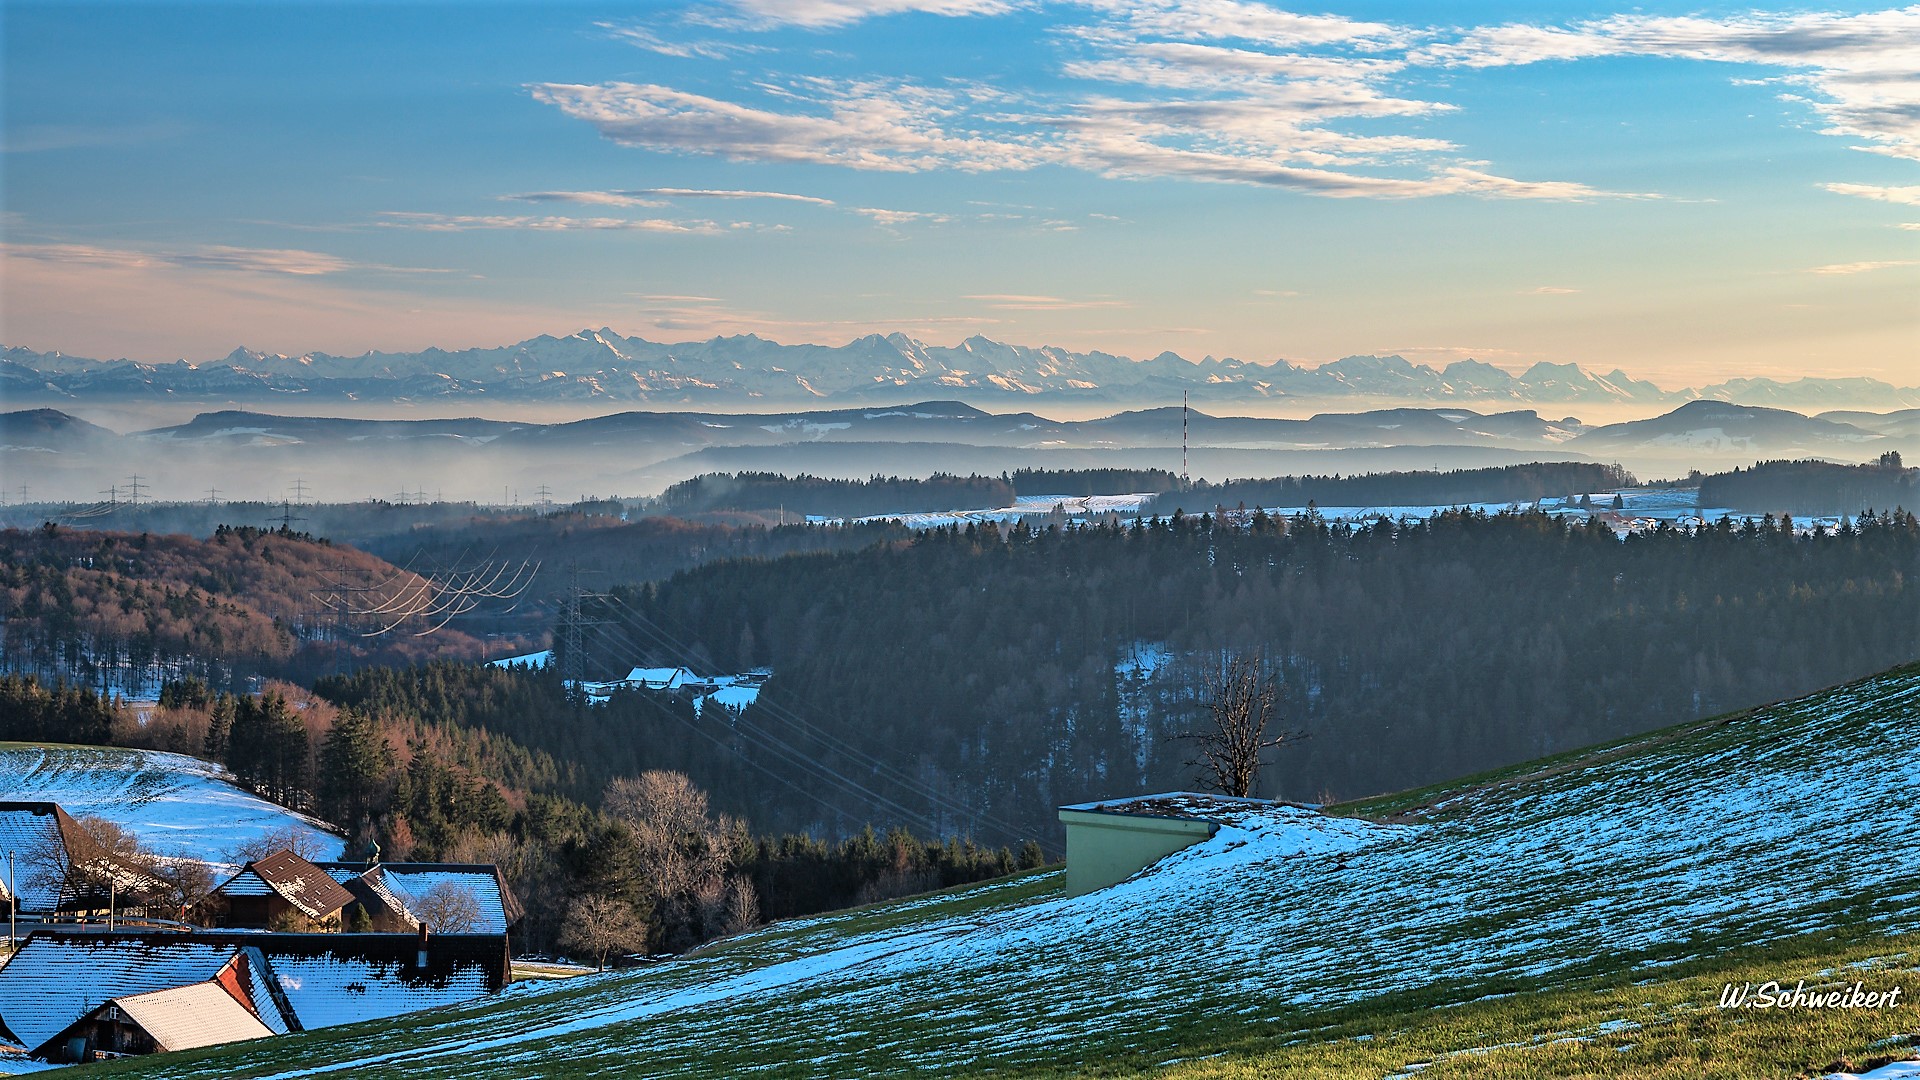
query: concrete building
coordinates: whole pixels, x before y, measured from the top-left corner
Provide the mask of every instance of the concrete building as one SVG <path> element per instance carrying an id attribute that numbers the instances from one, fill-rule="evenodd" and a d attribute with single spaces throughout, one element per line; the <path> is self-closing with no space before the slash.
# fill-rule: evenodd
<path id="1" fill-rule="evenodd" d="M 1062 806 L 1058 812 L 1067 836 L 1066 894 L 1073 897 L 1117 884 L 1170 854 L 1211 837 L 1226 823 L 1218 819 L 1216 811 L 1268 806 L 1267 801 L 1201 793 L 1175 792 Z"/>

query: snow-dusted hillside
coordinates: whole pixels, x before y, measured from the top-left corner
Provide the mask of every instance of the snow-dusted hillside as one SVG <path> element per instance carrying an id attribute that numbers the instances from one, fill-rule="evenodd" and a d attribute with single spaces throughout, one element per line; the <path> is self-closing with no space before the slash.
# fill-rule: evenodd
<path id="1" fill-rule="evenodd" d="M 221 767 L 184 755 L 124 748 L 59 745 L 0 744 L 0 800 L 57 802 L 71 814 L 103 817 L 134 833 L 146 847 L 162 854 L 184 854 L 210 861 L 222 861 L 228 853 L 264 835 L 290 830 L 309 838 L 325 857 L 337 856 L 342 842 L 318 821 L 259 798 L 235 786 Z"/>
<path id="2" fill-rule="evenodd" d="M 1372 809 L 1391 821 L 1331 818 L 1296 809 L 1248 816 L 1114 888 L 1061 899 L 1055 874 L 996 883 L 945 896 L 773 927 L 706 958 L 513 993 L 501 1002 L 406 1020 L 403 1027 L 246 1049 L 199 1066 L 151 1064 L 167 1076 L 298 1076 L 403 1069 L 409 1077 L 525 1076 L 558 1061 L 648 1075 L 721 1075 L 767 1067 L 781 1074 L 849 1077 L 1015 1065 L 1090 1065 L 1118 1054 L 1148 1065 L 1251 1039 L 1279 1048 L 1339 1038 L 1339 1017 L 1386 1002 L 1414 1001 L 1413 1011 L 1543 993 L 1601 973 L 1631 972 L 1628 1002 L 1651 997 L 1664 972 L 1739 948 L 1839 928 L 1871 938 L 1920 930 L 1920 884 L 1911 871 L 1920 823 L 1903 791 L 1920 756 L 1920 666 L 1737 718 L 1706 722 Z M 1552 1033 L 1551 1044 L 1591 1042 L 1676 1019 L 1647 1012 Z"/>

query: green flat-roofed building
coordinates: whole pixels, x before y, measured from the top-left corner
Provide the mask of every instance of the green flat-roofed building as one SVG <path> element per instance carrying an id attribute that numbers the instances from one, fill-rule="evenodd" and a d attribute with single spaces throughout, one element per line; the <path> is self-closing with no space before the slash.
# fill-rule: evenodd
<path id="1" fill-rule="evenodd" d="M 1117 884 L 1162 858 L 1213 836 L 1224 823 L 1206 815 L 1208 810 L 1272 805 L 1265 801 L 1197 793 L 1177 792 L 1067 805 L 1058 810 L 1067 838 L 1066 895 L 1076 896 Z"/>

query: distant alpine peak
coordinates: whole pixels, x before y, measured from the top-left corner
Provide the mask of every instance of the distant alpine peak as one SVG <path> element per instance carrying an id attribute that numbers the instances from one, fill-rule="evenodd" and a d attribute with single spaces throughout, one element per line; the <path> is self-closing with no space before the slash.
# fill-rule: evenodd
<path id="1" fill-rule="evenodd" d="M 1060 347 L 1017 345 L 974 334 L 951 346 L 931 345 L 900 332 L 857 335 L 841 345 L 782 344 L 751 332 L 670 344 L 626 336 L 604 325 L 497 347 L 333 355 L 317 351 L 293 356 L 244 347 L 200 364 L 96 360 L 11 346 L 3 351 L 0 389 L 19 402 L 53 404 L 85 395 L 139 393 L 215 401 L 283 399 L 290 394 L 363 401 L 479 398 L 495 401 L 591 401 L 710 406 L 841 401 L 852 407 L 898 400 L 918 389 L 948 397 L 1147 405 L 1197 391 L 1211 402 L 1361 398 L 1418 402 L 1671 404 L 1717 399 L 1778 408 L 1899 408 L 1920 406 L 1920 388 L 1900 388 L 1868 378 L 1776 380 L 1746 377 L 1696 389 L 1667 390 L 1618 370 L 1598 376 L 1571 362 L 1538 361 L 1518 374 L 1479 359 L 1459 359 L 1439 369 L 1394 353 L 1352 355 L 1314 366 L 1280 360 L 1259 363 L 1209 356 L 1193 361 L 1169 350 L 1144 359 Z"/>

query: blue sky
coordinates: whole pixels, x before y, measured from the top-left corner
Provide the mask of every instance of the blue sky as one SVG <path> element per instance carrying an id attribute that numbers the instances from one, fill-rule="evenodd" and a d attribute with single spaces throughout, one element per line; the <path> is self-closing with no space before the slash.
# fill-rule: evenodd
<path id="1" fill-rule="evenodd" d="M 287 352 L 482 346 L 597 325 L 665 341 L 741 332 L 827 344 L 895 329 L 943 345 L 974 333 L 1026 344 L 1317 362 L 1356 352 L 1395 352 L 1434 363 L 1472 356 L 1512 368 L 1547 359 L 1689 384 L 1747 375 L 1870 375 L 1910 384 L 1920 375 L 1920 9 L 1365 3 L 1290 8 L 1242 0 L 704 0 L 684 5 L 6 4 L 4 18 L 4 343 L 92 355 L 208 359 L 239 345 Z"/>

